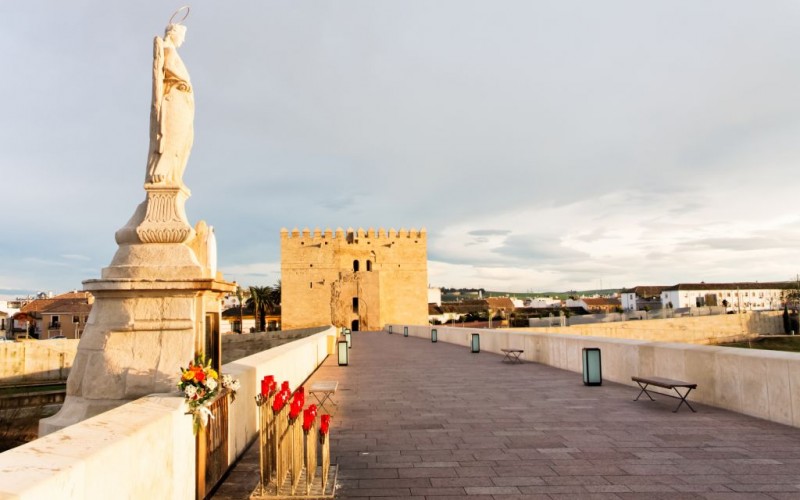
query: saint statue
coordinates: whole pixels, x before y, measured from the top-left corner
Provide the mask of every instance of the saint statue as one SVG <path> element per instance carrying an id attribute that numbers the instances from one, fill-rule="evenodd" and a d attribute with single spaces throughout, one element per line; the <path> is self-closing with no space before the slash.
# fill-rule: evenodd
<path id="1" fill-rule="evenodd" d="M 188 7 L 183 8 L 174 14 L 165 30 L 164 38 L 155 37 L 154 43 L 152 104 L 150 122 L 150 143 L 145 184 L 158 184 L 168 186 L 183 186 L 182 178 L 193 142 L 194 98 L 188 72 L 177 51 L 184 41 L 186 31 L 186 27 L 179 23 L 171 23 L 176 15 L 185 8 L 188 15 Z"/>

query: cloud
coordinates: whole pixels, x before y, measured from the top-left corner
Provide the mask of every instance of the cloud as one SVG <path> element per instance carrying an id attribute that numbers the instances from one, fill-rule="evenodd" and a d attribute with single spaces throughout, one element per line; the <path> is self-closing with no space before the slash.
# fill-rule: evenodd
<path id="1" fill-rule="evenodd" d="M 511 232 L 510 230 L 494 229 L 482 229 L 478 230 L 474 230 L 467 233 L 474 236 L 502 236 L 510 234 Z"/>
<path id="2" fill-rule="evenodd" d="M 70 265 L 62 261 L 52 260 L 33 257 L 28 257 L 21 259 L 25 264 L 31 266 L 59 267 L 66 267 Z"/>
<path id="3" fill-rule="evenodd" d="M 228 265 L 220 268 L 227 280 L 235 281 L 239 282 L 242 286 L 261 285 L 271 285 L 280 279 L 280 262 L 255 262 L 257 263 L 239 264 Z"/>
<path id="4" fill-rule="evenodd" d="M 73 254 L 62 254 L 61 257 L 70 260 L 89 261 L 93 260 L 91 258 L 83 255 Z"/>
<path id="5" fill-rule="evenodd" d="M 795 61 L 800 32 L 783 20 L 797 16 L 792 3 L 729 1 L 722 10 L 717 2 L 511 2 L 499 9 L 493 2 L 345 2 L 334 6 L 299 0 L 254 9 L 244 18 L 225 5 L 207 2 L 193 11 L 186 43 L 180 50 L 197 91 L 194 148 L 183 180 L 193 192 L 185 207 L 191 223 L 205 219 L 217 229 L 221 270 L 239 280 L 277 280 L 280 227 L 428 227 L 430 260 L 464 287 L 507 283 L 522 290 L 541 287 L 573 288 L 602 279 L 626 284 L 689 281 L 713 274 L 726 280 L 769 279 L 797 272 L 791 246 L 800 240 L 794 180 L 800 155 L 800 66 Z M 11 95 L 0 118 L 0 165 L 11 165 L 5 202 L 20 209 L 3 226 L 9 237 L 0 251 L 0 274 L 9 278 L 7 288 L 69 289 L 89 277 L 80 262 L 109 262 L 116 249 L 114 236 L 141 200 L 147 138 L 152 37 L 164 28 L 150 2 L 108 4 L 101 12 L 91 6 L 47 0 L 14 4 L 13 22 L 0 31 L 0 45 L 8 47 L 6 65 L 37 79 L 0 79 L 0 93 Z"/>

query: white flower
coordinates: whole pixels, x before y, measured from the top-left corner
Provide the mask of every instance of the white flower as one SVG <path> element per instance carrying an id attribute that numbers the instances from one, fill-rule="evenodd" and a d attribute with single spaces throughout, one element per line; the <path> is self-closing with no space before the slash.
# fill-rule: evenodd
<path id="1" fill-rule="evenodd" d="M 228 388 L 235 392 L 240 389 L 240 383 L 238 379 L 234 379 L 231 375 L 227 374 L 222 376 L 222 386 Z"/>
<path id="2" fill-rule="evenodd" d="M 210 377 L 206 379 L 205 384 L 209 390 L 213 392 L 216 389 L 218 385 L 217 381 L 214 379 Z"/>
<path id="3" fill-rule="evenodd" d="M 191 399 L 196 395 L 197 391 L 196 387 L 192 385 L 187 385 L 184 390 L 185 396 L 190 399 Z"/>

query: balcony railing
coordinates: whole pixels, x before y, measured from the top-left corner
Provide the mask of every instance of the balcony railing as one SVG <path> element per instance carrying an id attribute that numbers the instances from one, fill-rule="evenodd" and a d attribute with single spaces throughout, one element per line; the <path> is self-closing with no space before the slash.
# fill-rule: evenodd
<path id="1" fill-rule="evenodd" d="M 56 322 L 54 323 L 50 323 L 48 326 L 48 330 L 56 330 L 61 328 L 61 324 L 60 322 Z"/>

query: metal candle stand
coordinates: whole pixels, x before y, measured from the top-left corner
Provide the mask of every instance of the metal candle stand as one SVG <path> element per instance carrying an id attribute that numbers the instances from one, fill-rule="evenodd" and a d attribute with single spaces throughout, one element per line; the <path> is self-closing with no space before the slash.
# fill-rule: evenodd
<path id="1" fill-rule="evenodd" d="M 338 466 L 330 464 L 330 440 L 328 435 L 320 433 L 316 416 L 308 431 L 304 431 L 302 413 L 292 421 L 289 417 L 289 403 L 285 404 L 279 412 L 274 412 L 272 408 L 275 397 L 275 391 L 267 397 L 259 393 L 255 398 L 259 416 L 259 452 L 260 481 L 250 499 L 299 498 L 333 498 L 338 470 Z"/>
<path id="2" fill-rule="evenodd" d="M 311 495 L 311 487 L 315 480 L 317 469 L 317 457 L 318 449 L 317 444 L 318 434 L 317 433 L 316 418 L 314 423 L 311 427 L 305 434 L 306 451 L 305 456 L 306 484 L 306 495 Z M 323 471 L 322 478 L 322 489 L 324 492 L 326 486 L 324 477 L 326 477 L 325 471 Z"/>
<path id="3" fill-rule="evenodd" d="M 256 404 L 258 409 L 259 423 L 259 464 L 260 480 L 258 490 L 261 497 L 266 495 L 266 487 L 270 484 L 272 475 L 276 467 L 276 463 L 274 449 L 270 444 L 274 442 L 274 428 L 273 421 L 274 417 L 271 409 L 274 399 L 274 392 L 266 396 L 259 394 L 255 397 Z"/>

